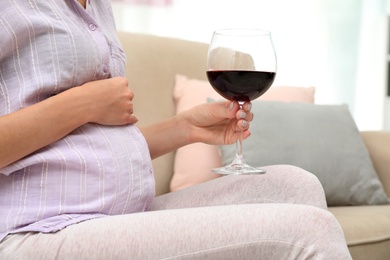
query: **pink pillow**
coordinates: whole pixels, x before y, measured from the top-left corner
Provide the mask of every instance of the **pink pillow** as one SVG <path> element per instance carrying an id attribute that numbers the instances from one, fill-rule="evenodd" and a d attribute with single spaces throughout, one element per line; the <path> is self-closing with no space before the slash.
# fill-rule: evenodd
<path id="1" fill-rule="evenodd" d="M 174 165 L 174 174 L 170 184 L 171 191 L 178 190 L 216 178 L 221 176 L 210 171 L 213 168 L 222 166 L 218 146 L 209 145 L 201 143 L 195 143 L 178 149 L 176 153 Z M 189 79 L 185 76 L 181 75 L 176 75 L 176 79 L 173 96 L 177 114 L 199 104 L 207 102 L 207 98 L 219 99 L 223 99 L 219 94 L 215 92 L 208 82 L 195 79 Z M 272 87 L 257 100 L 273 100 L 287 102 L 293 102 L 314 103 L 314 99 L 315 87 Z"/>

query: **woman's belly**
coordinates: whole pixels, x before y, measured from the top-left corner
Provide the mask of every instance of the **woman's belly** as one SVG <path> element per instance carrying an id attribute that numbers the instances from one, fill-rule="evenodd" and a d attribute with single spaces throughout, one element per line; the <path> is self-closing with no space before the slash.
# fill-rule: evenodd
<path id="1" fill-rule="evenodd" d="M 71 214 L 97 214 L 110 215 L 131 213 L 147 210 L 155 194 L 154 179 L 151 160 L 146 141 L 138 129 L 133 125 L 122 127 L 110 127 L 93 124 L 87 124 L 73 132 L 65 138 L 19 161 L 0 170 L 0 232 L 12 230 L 46 219 L 60 215 Z"/>

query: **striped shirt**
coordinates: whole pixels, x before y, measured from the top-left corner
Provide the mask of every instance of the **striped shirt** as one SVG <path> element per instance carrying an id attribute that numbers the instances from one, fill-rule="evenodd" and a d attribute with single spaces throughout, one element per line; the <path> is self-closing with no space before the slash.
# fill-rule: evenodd
<path id="1" fill-rule="evenodd" d="M 64 138 L 12 164 L 0 169 L 0 241 L 8 234 L 31 231 L 36 232 L 55 232 L 69 225 L 90 219 L 110 215 L 138 212 L 147 210 L 154 196 L 154 179 L 150 155 L 145 139 L 134 125 L 116 127 L 93 124 L 85 124 Z M 86 10 L 75 0 L 0 0 L 0 76 L 0 117 L 43 100 L 68 89 L 90 81 L 125 75 L 125 58 L 117 37 L 111 8 L 109 0 L 88 1 Z"/>

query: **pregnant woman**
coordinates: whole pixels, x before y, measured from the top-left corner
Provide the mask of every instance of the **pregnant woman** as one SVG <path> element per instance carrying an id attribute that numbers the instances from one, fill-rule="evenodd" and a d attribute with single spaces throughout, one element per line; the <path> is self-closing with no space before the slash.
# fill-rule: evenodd
<path id="1" fill-rule="evenodd" d="M 183 190 L 155 197 L 153 172 L 151 160 L 190 143 L 201 142 L 218 145 L 234 143 L 242 130 L 244 139 L 250 135 L 249 126 L 253 116 L 248 101 L 241 110 L 236 102 L 219 102 L 201 105 L 155 125 L 139 129 L 135 126 L 138 120 L 132 102 L 133 98 L 142 98 L 146 101 L 148 97 L 134 97 L 130 83 L 125 77 L 125 57 L 118 41 L 109 0 L 38 0 L 26 1 L 4 0 L 0 4 L 0 131 L 0 259 L 253 259 L 351 259 L 340 225 L 326 209 L 324 192 L 318 180 L 312 174 L 293 166 L 269 166 L 265 175 L 228 176 Z"/>

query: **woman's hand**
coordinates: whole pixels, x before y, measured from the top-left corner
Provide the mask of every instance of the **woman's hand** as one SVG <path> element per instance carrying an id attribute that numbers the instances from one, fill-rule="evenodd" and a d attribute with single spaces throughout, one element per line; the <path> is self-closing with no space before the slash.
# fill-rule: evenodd
<path id="1" fill-rule="evenodd" d="M 60 139 L 82 125 L 91 122 L 106 125 L 118 125 L 133 124 L 137 122 L 138 118 L 133 115 L 133 101 L 134 94 L 129 90 L 127 78 L 113 78 L 108 79 L 90 82 L 78 87 L 74 87 L 28 107 L 0 117 L 0 164 L 0 169 L 5 166 L 35 151 Z"/>
<path id="2" fill-rule="evenodd" d="M 79 87 L 79 91 L 80 91 L 89 98 L 89 104 L 85 107 L 88 107 L 88 113 L 92 117 L 87 121 L 104 125 L 118 125 L 133 124 L 137 122 L 138 118 L 133 113 L 134 108 L 132 101 L 134 97 L 134 93 L 128 88 L 128 82 L 127 78 L 117 77 L 108 79 L 90 82 Z"/>
<path id="3" fill-rule="evenodd" d="M 190 142 L 203 142 L 209 144 L 219 145 L 224 144 L 231 144 L 240 138 L 241 132 L 243 140 L 250 136 L 249 126 L 251 121 L 253 120 L 253 115 L 250 111 L 251 107 L 251 103 L 249 102 L 244 103 L 242 108 L 242 110 L 237 102 L 215 102 L 201 105 L 193 108 L 183 113 L 182 115 L 189 124 Z"/>
<path id="4" fill-rule="evenodd" d="M 148 144 L 150 152 L 152 158 L 156 158 L 186 145 L 197 142 L 202 142 L 215 145 L 226 144 L 231 144 L 240 138 L 241 132 L 244 140 L 250 135 L 249 128 L 249 122 L 253 120 L 253 115 L 250 111 L 251 106 L 250 102 L 245 103 L 241 110 L 237 102 L 217 102 L 202 104 L 159 123 L 140 128 Z"/>

